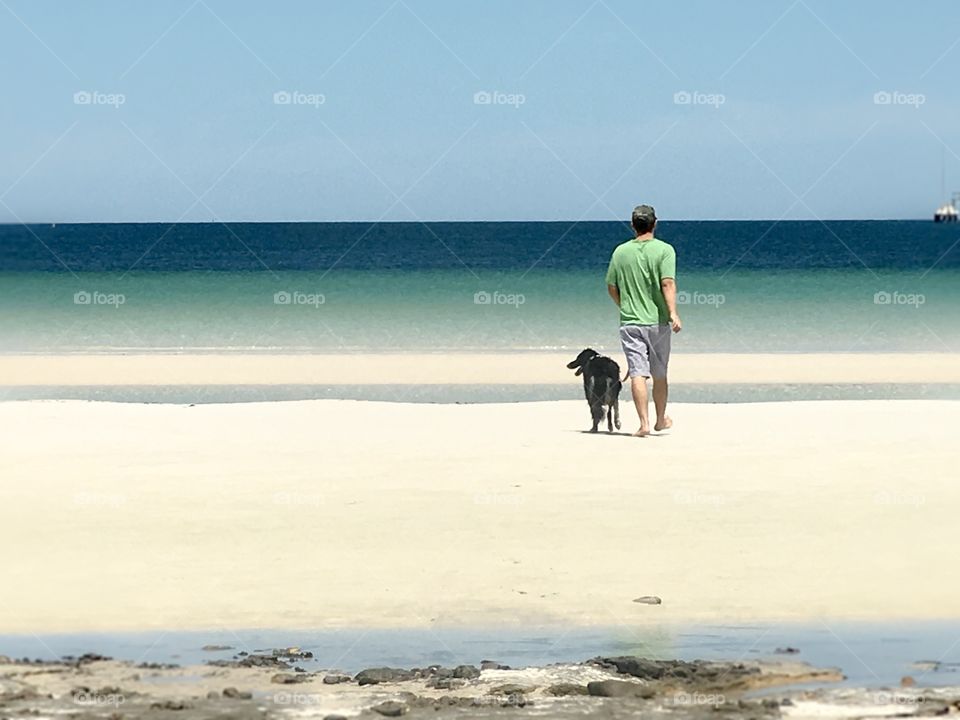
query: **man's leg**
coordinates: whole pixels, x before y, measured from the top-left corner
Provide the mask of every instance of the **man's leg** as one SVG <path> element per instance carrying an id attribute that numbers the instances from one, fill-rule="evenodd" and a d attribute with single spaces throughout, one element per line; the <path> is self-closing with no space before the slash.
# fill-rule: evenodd
<path id="1" fill-rule="evenodd" d="M 672 427 L 672 421 L 666 413 L 666 409 L 668 398 L 668 382 L 667 377 L 671 346 L 672 329 L 670 325 L 664 324 L 648 328 L 648 332 L 651 372 L 653 379 L 653 394 L 656 413 L 656 421 L 654 428 L 657 432 Z"/>
<path id="2" fill-rule="evenodd" d="M 643 376 L 636 376 L 631 378 L 631 387 L 633 399 L 639 416 L 641 425 L 635 436 L 643 437 L 650 433 L 647 383 L 647 378 Z"/>
<path id="3" fill-rule="evenodd" d="M 653 378 L 653 396 L 655 407 L 657 420 L 654 429 L 658 431 L 666 429 L 672 426 L 672 421 L 666 414 L 666 408 L 668 397 L 668 380 L 666 376 Z"/>

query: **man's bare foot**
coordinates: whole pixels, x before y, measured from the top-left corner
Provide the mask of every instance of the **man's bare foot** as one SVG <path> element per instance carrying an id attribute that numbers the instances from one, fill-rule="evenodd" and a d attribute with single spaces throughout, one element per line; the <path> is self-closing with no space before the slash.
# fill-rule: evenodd
<path id="1" fill-rule="evenodd" d="M 650 433 L 649 426 L 645 427 L 641 426 L 641 428 L 632 436 L 637 437 L 647 437 Z"/>
<path id="2" fill-rule="evenodd" d="M 662 419 L 658 420 L 654 427 L 655 431 L 660 431 L 671 428 L 673 424 L 672 419 L 668 416 L 664 416 Z"/>

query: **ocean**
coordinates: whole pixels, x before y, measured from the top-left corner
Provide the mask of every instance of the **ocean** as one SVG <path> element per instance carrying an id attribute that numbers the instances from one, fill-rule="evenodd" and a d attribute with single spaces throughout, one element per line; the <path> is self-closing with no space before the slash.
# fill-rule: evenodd
<path id="1" fill-rule="evenodd" d="M 22 354 L 144 352 L 226 353 L 576 351 L 586 346 L 617 347 L 617 314 L 605 291 L 604 271 L 612 249 L 631 235 L 625 222 L 445 222 L 437 223 L 76 224 L 0 226 L 0 352 Z M 675 352 L 944 352 L 960 350 L 960 228 L 923 221 L 717 221 L 661 222 L 657 235 L 676 247 L 683 332 L 675 341 Z"/>

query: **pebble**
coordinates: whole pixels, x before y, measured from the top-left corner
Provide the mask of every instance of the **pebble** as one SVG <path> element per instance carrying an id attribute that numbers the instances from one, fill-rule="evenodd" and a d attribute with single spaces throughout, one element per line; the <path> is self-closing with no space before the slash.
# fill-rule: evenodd
<path id="1" fill-rule="evenodd" d="M 387 701 L 372 707 L 372 710 L 381 715 L 388 717 L 399 717 L 407 713 L 409 709 L 407 705 L 394 701 Z"/>
<path id="2" fill-rule="evenodd" d="M 334 684 L 339 684 L 349 682 L 351 681 L 351 677 L 347 675 L 343 674 L 329 674 L 324 676 L 322 682 L 329 685 Z"/>
<path id="3" fill-rule="evenodd" d="M 642 596 L 633 600 L 634 603 L 646 604 L 651 605 L 658 605 L 662 604 L 662 599 L 657 596 Z"/>

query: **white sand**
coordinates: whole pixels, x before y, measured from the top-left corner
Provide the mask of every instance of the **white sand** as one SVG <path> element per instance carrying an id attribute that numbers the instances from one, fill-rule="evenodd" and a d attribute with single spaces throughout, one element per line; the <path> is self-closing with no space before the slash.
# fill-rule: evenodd
<path id="1" fill-rule="evenodd" d="M 460 384 L 483 383 L 508 384 L 571 383 L 573 374 L 565 367 L 576 353 L 437 353 L 431 354 L 237 355 L 0 355 L 0 383 L 13 386 L 102 385 L 145 385 L 318 384 Z M 893 354 L 676 354 L 671 359 L 671 381 L 682 383 L 960 383 L 960 353 Z M 625 371 L 626 362 L 619 350 L 611 353 Z"/>
<path id="2" fill-rule="evenodd" d="M 184 407 L 48 401 L 0 403 L 0 632 L 194 628 L 473 625 L 551 619 L 571 623 L 620 624 L 689 620 L 732 621 L 773 619 L 957 617 L 960 586 L 956 565 L 960 402 L 887 401 L 675 406 L 675 432 L 647 439 L 581 434 L 589 418 L 584 402 L 443 406 L 326 401 Z M 632 603 L 641 595 L 661 595 L 661 607 Z M 625 429 L 634 429 L 632 409 L 624 407 Z"/>

